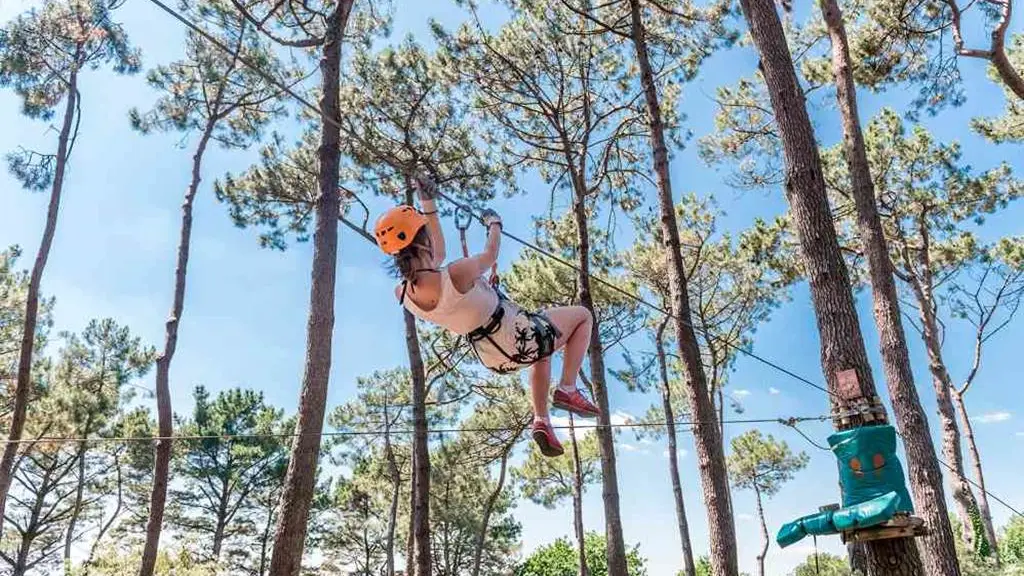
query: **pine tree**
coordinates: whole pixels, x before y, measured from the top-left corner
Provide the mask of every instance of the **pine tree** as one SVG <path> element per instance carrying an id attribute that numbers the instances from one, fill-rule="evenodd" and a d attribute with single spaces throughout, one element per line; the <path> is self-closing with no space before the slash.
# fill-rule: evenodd
<path id="1" fill-rule="evenodd" d="M 172 467 L 173 477 L 180 482 L 180 488 L 171 489 L 172 514 L 168 522 L 183 534 L 210 543 L 197 557 L 202 561 L 223 562 L 227 546 L 246 555 L 255 549 L 256 541 L 247 537 L 257 529 L 254 517 L 259 511 L 252 499 L 278 479 L 275 473 L 287 463 L 286 445 L 278 435 L 282 434 L 283 414 L 265 402 L 261 393 L 252 390 L 234 389 L 219 392 L 213 399 L 204 387 L 198 386 L 193 393 L 195 403 L 191 417 L 178 422 L 183 436 L 201 438 L 182 440 Z"/>
<path id="2" fill-rule="evenodd" d="M 728 466 L 733 487 L 754 490 L 758 516 L 761 525 L 762 545 L 757 557 L 758 575 L 765 576 L 765 560 L 770 542 L 764 513 L 763 500 L 771 497 L 778 493 L 784 483 L 791 479 L 796 472 L 806 467 L 809 459 L 806 453 L 793 454 L 786 442 L 775 440 L 771 435 L 765 436 L 756 430 L 751 430 L 731 440 L 732 451 L 728 458 Z"/>
<path id="3" fill-rule="evenodd" d="M 22 149 L 7 156 L 10 169 L 27 190 L 50 190 L 50 199 L 42 238 L 30 276 L 26 297 L 15 390 L 7 443 L 0 459 L 0 523 L 3 515 L 18 447 L 26 421 L 32 383 L 32 372 L 39 314 L 41 281 L 55 233 L 67 165 L 77 137 L 81 106 L 79 79 L 82 72 L 108 64 L 118 73 L 135 73 L 139 68 L 139 53 L 131 47 L 121 26 L 111 21 L 113 11 L 121 5 L 122 0 L 47 0 L 42 6 L 16 18 L 0 31 L 0 87 L 12 87 L 22 101 L 22 112 L 31 118 L 50 120 L 63 99 L 65 104 L 55 153 L 51 154 Z"/>
<path id="4" fill-rule="evenodd" d="M 870 405 L 876 396 L 873 379 L 853 299 L 850 277 L 841 252 L 826 192 L 819 150 L 782 25 L 775 4 L 769 0 L 742 0 L 741 6 L 760 57 L 760 68 L 764 77 L 784 159 L 784 189 L 803 256 L 820 335 L 822 368 L 834 408 L 840 411 L 843 403 L 862 402 Z M 910 537 L 865 542 L 863 546 L 868 574 L 924 574 L 916 546 Z M 867 424 L 861 417 L 835 421 L 837 427 L 847 428 Z M 841 373 L 848 384 L 840 384 Z"/>
<path id="5" fill-rule="evenodd" d="M 859 237 L 873 296 L 875 323 L 878 331 L 883 367 L 897 425 L 903 438 L 910 476 L 909 483 L 916 501 L 916 508 L 925 520 L 929 533 L 922 541 L 922 556 L 927 572 L 935 575 L 960 576 L 942 483 L 942 477 L 926 415 L 915 386 L 893 268 L 879 211 L 859 116 L 855 81 L 845 23 L 838 0 L 820 0 L 819 4 L 831 44 L 833 75 L 843 131 L 843 152 L 851 185 L 849 189 L 856 217 L 856 233 Z"/>
<path id="6" fill-rule="evenodd" d="M 314 223 L 310 302 L 307 326 L 307 345 L 302 386 L 288 471 L 285 478 L 275 535 L 270 571 L 277 576 L 299 576 L 304 551 L 310 507 L 314 497 L 320 452 L 320 437 L 326 412 L 326 402 L 331 369 L 336 273 L 338 257 L 337 222 L 341 206 L 338 192 L 341 139 L 339 97 L 341 74 L 342 47 L 353 11 L 354 0 L 308 2 L 259 0 L 251 3 L 229 0 L 243 18 L 278 45 L 306 49 L 309 54 L 319 53 L 320 83 L 317 115 L 318 135 L 309 132 L 306 138 L 320 142 L 312 162 L 315 185 L 301 192 L 310 196 Z M 147 564 L 139 576 L 152 576 L 154 544 L 148 547 Z"/>
<path id="7" fill-rule="evenodd" d="M 784 298 L 786 288 L 796 277 L 784 220 L 769 224 L 759 221 L 749 230 L 743 232 L 735 242 L 728 233 L 718 238 L 718 213 L 712 202 L 687 196 L 675 209 L 686 279 L 694 332 L 698 335 L 698 344 L 708 386 L 707 394 L 714 411 L 713 423 L 724 419 L 726 383 L 739 350 L 752 345 L 752 332 Z M 652 318 L 647 324 L 654 341 L 653 360 L 645 362 L 644 353 L 628 355 L 630 367 L 619 376 L 642 390 L 654 385 L 660 391 L 661 403 L 650 410 L 645 421 L 663 423 L 668 442 L 668 461 L 683 551 L 683 574 L 693 574 L 695 570 L 678 468 L 676 419 L 684 414 L 693 419 L 692 407 L 681 394 L 685 378 L 667 358 L 666 333 L 671 318 Z M 636 228 L 642 232 L 626 258 L 631 277 L 652 294 L 661 307 L 669 308 L 671 299 L 670 278 L 658 227 L 652 219 L 641 219 Z M 661 427 L 639 432 L 660 437 Z"/>
<path id="8" fill-rule="evenodd" d="M 263 73 L 287 82 L 289 76 L 263 44 L 257 30 L 223 0 L 206 0 L 190 9 L 189 17 L 200 20 L 214 30 L 213 37 L 230 48 L 230 53 L 225 52 L 195 32 L 190 30 L 186 38 L 186 58 L 154 69 L 147 75 L 150 86 L 163 93 L 153 109 L 144 113 L 134 109 L 130 113 L 132 126 L 143 133 L 158 131 L 177 131 L 198 134 L 192 158 L 190 178 L 184 197 L 175 271 L 174 296 L 165 329 L 164 349 L 157 360 L 156 383 L 159 435 L 167 439 L 173 432 L 169 377 L 170 367 L 176 347 L 186 291 L 187 269 L 191 245 L 194 201 L 200 186 L 203 162 L 209 143 L 216 143 L 227 149 L 244 149 L 260 138 L 264 125 L 284 111 L 278 99 L 279 89 L 268 84 L 261 74 L 249 68 L 246 62 L 260 64 Z M 162 527 L 172 447 L 170 440 L 157 443 L 146 558 L 155 553 Z"/>
<path id="9" fill-rule="evenodd" d="M 17 483 L 7 515 L 18 536 L 13 539 L 13 547 L 0 553 L 14 575 L 30 574 L 35 571 L 70 566 L 72 546 L 83 540 L 85 534 L 102 524 L 109 477 L 116 472 L 118 450 L 103 443 L 38 441 L 28 444 L 15 470 Z M 63 347 L 45 375 L 45 393 L 31 412 L 27 430 L 34 437 L 102 438 L 116 433 L 120 410 L 132 397 L 131 386 L 149 370 L 155 353 L 125 328 L 108 319 L 90 322 L 80 335 L 63 333 Z"/>
<path id="10" fill-rule="evenodd" d="M 981 298 L 987 289 L 999 295 L 999 278 L 1006 281 L 1002 295 L 969 315 L 982 320 L 987 312 L 998 312 L 1004 304 L 1015 302 L 1014 239 L 1004 239 L 1005 252 L 998 244 L 985 245 L 970 228 L 988 214 L 997 211 L 1021 195 L 1022 185 L 1012 174 L 1007 164 L 976 174 L 962 161 L 958 143 L 940 144 L 923 128 L 917 127 L 908 134 L 900 117 L 888 108 L 871 121 L 865 133 L 866 156 L 871 167 L 890 258 L 918 321 L 909 324 L 924 342 L 938 406 L 943 458 L 953 469 L 947 479 L 965 537 L 972 545 L 983 538 L 973 533 L 971 516 L 981 505 L 982 495 L 975 495 L 964 473 L 961 434 L 956 418 L 955 393 L 972 382 L 977 371 L 968 373 L 962 385 L 955 384 L 943 354 L 944 329 L 942 319 L 943 305 L 948 315 L 962 315 L 968 309 L 963 306 L 976 306 L 973 293 Z M 824 157 L 827 177 L 838 199 L 838 212 L 844 214 L 851 193 L 849 176 L 837 150 L 829 150 Z M 998 324 L 986 323 L 971 344 L 980 365 L 982 347 L 977 347 Z M 994 543 L 994 530 L 986 527 L 989 543 Z M 986 269 L 997 270 L 983 282 L 976 282 L 984 277 Z"/>

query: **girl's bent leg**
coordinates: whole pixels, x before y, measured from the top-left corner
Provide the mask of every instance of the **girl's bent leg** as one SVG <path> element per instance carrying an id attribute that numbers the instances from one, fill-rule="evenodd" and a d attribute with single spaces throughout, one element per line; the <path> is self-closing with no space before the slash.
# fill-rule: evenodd
<path id="1" fill-rule="evenodd" d="M 559 388 L 575 389 L 575 383 L 591 340 L 593 321 L 590 311 L 581 306 L 571 306 L 548 309 L 544 312 L 562 334 L 556 344 L 556 349 L 565 348 L 564 354 L 562 372 Z"/>
<path id="2" fill-rule="evenodd" d="M 549 357 L 533 364 L 530 369 L 529 376 L 530 380 L 531 396 L 535 420 L 545 421 L 549 420 L 548 394 L 550 386 L 551 376 L 551 362 Z"/>

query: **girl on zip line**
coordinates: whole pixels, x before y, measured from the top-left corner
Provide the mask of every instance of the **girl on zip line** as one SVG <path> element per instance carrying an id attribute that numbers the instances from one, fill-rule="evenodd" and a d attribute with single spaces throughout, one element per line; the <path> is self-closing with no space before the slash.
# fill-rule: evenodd
<path id="1" fill-rule="evenodd" d="M 480 217 L 487 230 L 486 246 L 482 252 L 445 264 L 446 249 L 434 199 L 434 182 L 424 178 L 416 178 L 416 186 L 422 211 L 405 204 L 386 211 L 375 224 L 375 238 L 381 250 L 394 257 L 393 268 L 402 281 L 394 290 L 399 302 L 416 317 L 466 337 L 482 364 L 497 373 L 510 373 L 528 367 L 530 371 L 531 401 L 534 413 L 532 436 L 545 456 L 560 456 L 564 451 L 551 425 L 548 409 L 552 367 L 550 358 L 555 351 L 564 350 L 561 378 L 550 401 L 553 406 L 583 417 L 596 417 L 600 411 L 577 389 L 576 380 L 590 341 L 593 321 L 590 312 L 582 306 L 553 307 L 537 313 L 528 312 L 507 298 L 482 276 L 497 262 L 503 221 L 492 209 L 484 210 Z"/>

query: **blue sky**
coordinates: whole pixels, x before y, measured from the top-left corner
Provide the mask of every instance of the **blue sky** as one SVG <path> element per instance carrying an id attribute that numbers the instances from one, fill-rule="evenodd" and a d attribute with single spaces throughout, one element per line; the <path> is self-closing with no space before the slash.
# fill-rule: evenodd
<path id="1" fill-rule="evenodd" d="M 82 132 L 71 162 L 59 224 L 43 288 L 57 299 L 57 329 L 79 330 L 92 318 L 112 316 L 158 347 L 169 305 L 181 196 L 187 183 L 192 143 L 175 134 L 143 137 L 129 130 L 127 111 L 134 106 L 145 108 L 156 98 L 141 76 L 128 78 L 97 71 L 82 78 Z M 256 155 L 215 149 L 208 154 L 197 204 L 187 302 L 171 378 L 175 409 L 188 412 L 192 387 L 201 383 L 214 390 L 241 385 L 263 390 L 271 402 L 290 410 L 296 405 L 302 369 L 309 284 L 310 246 L 299 244 L 282 253 L 258 249 L 254 231 L 236 229 L 211 193 L 212 182 L 227 171 L 241 172 Z M 342 228 L 330 405 L 337 405 L 351 396 L 356 376 L 405 363 L 401 321 L 379 251 Z M 1024 389 L 1011 351 L 1024 337 L 1024 321 L 1019 321 L 990 343 L 976 387 L 969 398 L 992 492 L 1024 507 L 1024 492 L 1014 460 L 1024 457 Z M 626 432 L 618 440 L 620 487 L 627 543 L 638 543 L 653 576 L 673 575 L 679 564 L 664 445 L 640 443 Z M 1003 93 L 986 78 L 980 61 L 963 62 L 969 104 L 923 121 L 940 139 L 961 141 L 966 160 L 980 170 L 1006 159 L 1024 173 L 1020 147 L 990 145 L 967 130 L 969 117 L 1002 109 Z M 813 380 L 821 382 L 817 334 L 806 288 L 802 286 L 757 334 L 755 351 Z M 750 418 L 825 414 L 828 404 L 820 392 L 741 357 L 731 384 Z M 756 216 L 769 217 L 786 209 L 780 193 L 735 193 L 724 184 L 726 173 L 704 166 L 692 147 L 675 154 L 671 167 L 678 193 L 714 194 L 728 214 L 722 228 L 738 232 Z M 771 527 L 838 499 L 834 460 L 785 428 L 767 426 L 764 430 L 811 454 L 811 465 L 766 506 Z M 753 73 L 757 58 L 745 47 L 714 56 L 684 93 L 682 104 L 696 137 L 713 130 L 714 88 Z M 6 173 L 0 174 L 0 245 L 21 244 L 28 267 L 37 246 L 45 215 L 46 195 L 24 192 Z M 135 0 L 118 12 L 134 42 L 141 47 L 146 68 L 181 56 L 183 33 L 179 25 L 149 3 Z M 56 133 L 49 125 L 20 117 L 19 103 L 8 90 L 0 93 L 0 151 L 20 146 L 52 149 Z M 549 511 L 524 503 L 518 507 L 525 551 L 572 531 L 568 506 Z M 410 32 L 424 38 L 428 16 L 455 23 L 460 12 L 448 2 L 398 2 L 394 39 Z M 683 481 L 695 550 L 707 550 L 707 533 L 689 436 L 683 435 Z M 734 495 L 741 567 L 752 573 L 759 537 L 749 494 Z M 529 235 L 531 215 L 542 211 L 546 193 L 495 202 L 510 231 Z M 838 142 L 838 118 L 831 99 L 818 97 L 811 110 L 822 144 Z M 953 326 L 944 349 L 955 378 L 966 372 L 969 335 Z M 803 543 L 784 551 L 773 546 L 768 556 L 769 574 L 785 574 L 812 550 Z M 611 389 L 611 405 L 621 418 L 642 414 L 655 399 Z M 1018 204 L 988 222 L 985 235 L 1021 234 L 1024 209 Z M 882 106 L 904 107 L 909 93 L 862 94 L 861 109 L 865 121 Z M 930 416 L 935 412 L 922 346 L 912 338 L 915 374 Z M 585 521 L 589 529 L 602 530 L 601 491 L 595 487 L 585 498 Z M 865 335 L 875 366 L 879 365 L 869 300 L 859 299 Z M 0 5 L 0 23 L 29 6 L 31 0 L 4 0 Z M 803 430 L 822 440 L 830 431 L 826 424 L 808 424 Z M 821 539 L 820 549 L 839 551 L 838 539 Z M 502 262 L 510 261 L 518 248 L 506 242 Z M 1006 510 L 993 502 L 998 524 L 1009 518 Z M 746 430 L 739 425 L 726 428 L 729 438 Z M 1018 14 L 1010 30 L 1024 29 Z"/>

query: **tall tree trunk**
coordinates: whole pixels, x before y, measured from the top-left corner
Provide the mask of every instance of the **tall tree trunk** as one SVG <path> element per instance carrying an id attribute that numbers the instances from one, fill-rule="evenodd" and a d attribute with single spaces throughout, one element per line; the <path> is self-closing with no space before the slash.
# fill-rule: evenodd
<path id="1" fill-rule="evenodd" d="M 213 557 L 215 561 L 219 561 L 225 536 L 226 525 L 228 522 L 228 506 L 230 482 L 226 480 L 222 480 L 222 489 L 219 498 L 220 502 L 217 511 L 216 522 L 211 551 Z"/>
<path id="2" fill-rule="evenodd" d="M 339 99 L 341 46 L 353 0 L 341 0 L 327 20 L 327 30 L 320 63 L 322 91 L 319 108 L 327 120 L 322 120 L 321 144 L 318 151 L 319 171 L 319 187 L 315 210 L 315 229 L 313 243 L 312 279 L 304 375 L 293 444 L 282 493 L 270 567 L 272 576 L 297 576 L 300 571 L 306 536 L 310 505 L 315 491 L 322 431 L 325 412 L 331 364 L 337 258 L 337 223 L 340 207 L 340 198 L 337 192 L 340 156 Z"/>
<path id="3" fill-rule="evenodd" d="M 967 440 L 968 449 L 977 482 L 977 501 L 979 510 L 988 541 L 993 551 L 997 551 L 998 545 L 987 494 L 981 460 L 972 425 L 966 409 L 963 392 L 954 390 L 952 396 L 963 427 L 963 432 Z M 998 563 L 999 557 L 997 552 L 993 556 Z"/>
<path id="4" fill-rule="evenodd" d="M 70 575 L 71 569 L 71 559 L 72 545 L 74 541 L 74 536 L 84 499 L 85 479 L 85 457 L 87 450 L 87 444 L 82 442 L 76 455 L 77 467 L 76 492 L 71 515 L 66 529 L 63 556 L 65 573 Z M 89 430 L 91 426 L 91 418 L 90 416 L 84 430 Z"/>
<path id="5" fill-rule="evenodd" d="M 172 448 L 173 422 L 169 383 L 170 366 L 176 349 L 178 330 L 183 311 L 187 280 L 187 270 L 191 244 L 192 215 L 194 202 L 201 180 L 202 161 L 215 124 L 211 121 L 206 125 L 193 156 L 191 179 L 183 201 L 175 275 L 175 281 L 172 307 L 168 318 L 165 323 L 165 339 L 163 352 L 156 361 L 156 387 L 158 430 L 160 438 L 155 447 L 154 476 L 150 499 L 150 510 L 139 576 L 152 576 L 158 552 L 165 508 Z"/>
<path id="6" fill-rule="evenodd" d="M 578 272 L 579 302 L 593 315 L 592 334 L 588 349 L 594 398 L 600 410 L 596 432 L 601 452 L 602 486 L 606 528 L 608 571 L 609 576 L 626 576 L 627 568 L 620 510 L 614 442 L 610 418 L 610 410 L 603 354 L 603 348 L 600 338 L 600 326 L 591 290 L 589 259 L 589 233 L 586 209 L 586 189 L 580 173 L 574 177 L 575 200 L 573 208 L 579 243 L 578 248 Z"/>
<path id="7" fill-rule="evenodd" d="M 876 395 L 870 367 L 854 303 L 849 277 L 839 246 L 825 189 L 818 148 L 781 23 L 773 0 L 741 0 L 742 9 L 761 59 L 761 66 L 774 112 L 785 159 L 785 192 L 796 227 L 810 282 L 810 290 L 820 334 L 822 367 L 830 391 L 836 398 L 840 397 L 839 374 L 850 369 L 856 374 L 860 397 L 871 399 Z M 916 545 L 911 537 L 867 542 L 865 549 L 871 571 L 868 576 L 925 574 Z"/>
<path id="8" fill-rule="evenodd" d="M 32 269 L 26 297 L 24 322 L 14 394 L 12 413 L 8 431 L 8 441 L 5 445 L 0 460 L 0 534 L 2 530 L 7 496 L 11 483 L 14 466 L 27 418 L 27 411 L 32 385 L 32 365 L 34 354 L 41 282 L 55 234 L 69 151 L 69 145 L 76 122 L 78 99 L 78 69 L 71 69 L 69 78 L 66 105 L 58 141 L 55 169 L 43 235 Z"/>
<path id="9" fill-rule="evenodd" d="M 415 450 L 413 450 L 411 457 L 411 468 L 409 510 L 407 528 L 406 551 L 406 568 L 404 576 L 413 576 L 414 570 L 414 556 L 415 536 L 414 526 L 415 510 L 416 488 L 416 472 L 415 474 L 416 463 Z"/>
<path id="10" fill-rule="evenodd" d="M 412 576 L 431 576 L 430 505 L 430 463 L 428 425 L 426 412 L 427 390 L 426 374 L 416 327 L 416 318 L 407 310 L 403 310 L 405 326 L 406 343 L 412 381 L 413 425 L 414 430 L 413 447 L 413 480 L 412 508 L 413 562 L 414 572 Z M 407 181 L 406 202 L 411 205 L 413 201 L 411 182 Z"/>
<path id="11" fill-rule="evenodd" d="M 510 444 L 502 453 L 500 460 L 500 464 L 498 480 L 496 486 L 486 501 L 480 529 L 477 538 L 474 554 L 472 576 L 478 576 L 480 572 L 481 559 L 491 516 L 495 505 L 503 490 L 507 472 L 507 462 L 514 444 Z"/>
<path id="12" fill-rule="evenodd" d="M 925 268 L 925 278 L 915 279 L 912 284 L 920 311 L 922 334 L 929 360 L 929 367 L 936 396 L 942 439 L 942 457 L 953 469 L 947 478 L 950 485 L 952 499 L 956 506 L 958 518 L 961 522 L 964 541 L 971 547 L 981 535 L 975 533 L 973 522 L 973 511 L 978 510 L 978 504 L 964 472 L 960 431 L 958 427 L 951 392 L 953 388 L 952 381 L 945 364 L 941 348 L 941 337 L 935 311 L 934 297 L 932 293 L 930 276 Z M 925 267 L 931 263 L 925 262 Z"/>
<path id="13" fill-rule="evenodd" d="M 820 6 L 830 37 L 837 99 L 843 125 L 845 157 L 852 184 L 852 191 L 857 217 L 857 227 L 863 251 L 866 255 L 873 297 L 875 322 L 879 335 L 882 361 L 896 422 L 901 432 L 907 457 L 908 478 L 917 509 L 924 518 L 930 534 L 919 541 L 926 573 L 937 576 L 959 576 L 960 572 L 942 484 L 942 478 L 926 416 L 915 387 L 889 248 L 878 212 L 875 192 L 859 118 L 857 98 L 843 16 L 837 0 L 820 0 Z"/>
<path id="14" fill-rule="evenodd" d="M 385 549 L 386 563 L 385 576 L 395 576 L 395 533 L 396 533 L 401 484 L 401 474 L 395 459 L 393 448 L 390 441 L 390 431 L 391 421 L 385 405 L 385 457 L 388 464 L 392 485 L 392 496 L 389 509 Z"/>
<path id="15" fill-rule="evenodd" d="M 680 249 L 680 243 L 668 163 L 668 157 L 661 112 L 654 76 L 649 59 L 639 0 L 630 0 L 632 38 L 637 56 L 649 119 L 651 140 L 658 191 L 662 235 L 669 266 L 672 309 L 679 354 L 686 372 L 686 387 L 693 415 L 693 434 L 708 520 L 711 558 L 714 576 L 738 576 L 735 529 L 728 499 L 729 491 L 722 438 L 714 407 L 711 401 L 689 306 L 687 282 Z"/>
<path id="16" fill-rule="evenodd" d="M 696 572 L 680 478 L 678 462 L 676 426 L 672 400 L 672 396 L 663 341 L 663 333 L 670 319 L 666 318 L 657 331 L 655 342 L 659 368 L 664 417 L 668 442 L 668 451 L 669 467 L 681 546 L 683 571 L 684 576 L 695 576 Z"/>
<path id="17" fill-rule="evenodd" d="M 761 548 L 756 558 L 758 571 L 758 576 L 765 576 L 765 561 L 769 546 L 769 538 L 763 506 L 761 492 L 755 481 L 754 487 L 756 498 L 756 507 L 761 530 L 762 544 Z"/>
<path id="18" fill-rule="evenodd" d="M 260 556 L 258 576 L 264 576 L 267 572 L 269 557 L 268 553 L 274 526 L 274 508 L 272 505 L 267 508 L 267 518 L 260 539 L 261 548 L 260 549 Z"/>
<path id="19" fill-rule="evenodd" d="M 47 495 L 53 490 L 51 480 L 56 462 L 52 461 L 48 463 L 35 496 L 35 500 L 30 511 L 29 517 L 23 530 L 19 530 L 20 541 L 12 568 L 11 576 L 26 576 L 28 568 L 28 561 L 32 551 L 35 540 L 41 532 L 40 524 Z"/>
<path id="20" fill-rule="evenodd" d="M 577 545 L 577 550 L 579 562 L 579 571 L 578 576 L 589 576 L 589 568 L 585 548 L 585 535 L 582 512 L 582 497 L 583 489 L 582 466 L 574 424 L 574 416 L 569 414 L 569 433 L 573 463 L 573 489 L 572 493 L 573 509 L 573 522 Z"/>

